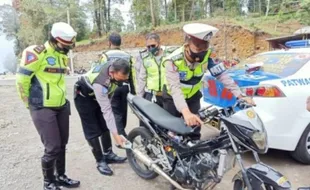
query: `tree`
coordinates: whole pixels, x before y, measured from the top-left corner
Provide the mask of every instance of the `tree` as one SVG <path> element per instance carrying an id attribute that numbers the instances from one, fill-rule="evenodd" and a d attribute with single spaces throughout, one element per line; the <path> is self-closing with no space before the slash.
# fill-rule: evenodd
<path id="1" fill-rule="evenodd" d="M 132 1 L 131 10 L 131 17 L 133 18 L 134 22 L 137 27 L 147 27 L 151 26 L 152 21 L 151 18 L 149 1 L 141 0 L 134 0 Z"/>
<path id="2" fill-rule="evenodd" d="M 6 39 L 10 41 L 10 40 L 14 40 L 14 49 L 15 55 L 18 55 L 21 51 L 21 46 L 20 41 L 17 34 L 20 28 L 20 25 L 17 13 L 13 7 L 9 5 L 3 5 L 1 6 L 0 7 L 0 34 L 3 33 L 6 35 Z"/>
<path id="3" fill-rule="evenodd" d="M 119 32 L 121 32 L 125 25 L 124 24 L 124 20 L 122 16 L 121 11 L 119 9 L 115 8 L 113 11 L 113 13 L 111 19 L 111 30 Z"/>
<path id="4" fill-rule="evenodd" d="M 24 47 L 35 44 L 41 44 L 45 41 L 50 37 L 50 32 L 53 23 L 61 21 L 63 22 L 67 22 L 67 9 L 69 5 L 70 19 L 70 23 L 77 32 L 77 40 L 81 40 L 85 38 L 88 32 L 86 21 L 86 16 L 81 7 L 79 6 L 78 1 L 74 0 L 23 0 L 21 3 L 20 17 L 21 21 L 21 25 L 20 29 L 18 33 L 18 37 L 23 43 Z"/>
<path id="5" fill-rule="evenodd" d="M 310 13 L 310 0 L 302 0 L 301 4 L 300 5 L 300 11 L 299 9 L 297 16 L 298 14 L 298 17 L 302 24 L 309 25 L 310 25 L 310 19 L 309 21 Z"/>

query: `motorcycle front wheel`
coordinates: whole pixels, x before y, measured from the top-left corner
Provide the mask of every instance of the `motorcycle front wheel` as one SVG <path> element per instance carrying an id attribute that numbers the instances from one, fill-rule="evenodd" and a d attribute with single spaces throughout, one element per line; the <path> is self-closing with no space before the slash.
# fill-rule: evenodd
<path id="1" fill-rule="evenodd" d="M 247 186 L 246 188 L 242 180 L 238 179 L 239 180 L 235 180 L 234 183 L 233 190 L 248 190 Z M 252 187 L 253 190 L 278 190 L 274 187 L 266 184 L 263 186 L 266 188 L 260 187 Z"/>
<path id="2" fill-rule="evenodd" d="M 142 127 L 140 127 L 133 129 L 128 135 L 128 140 L 133 144 L 133 148 L 137 148 L 142 152 L 146 154 L 151 158 L 155 156 L 153 154 L 147 147 L 147 146 L 152 139 L 152 135 L 146 128 Z M 158 175 L 157 173 L 151 170 L 144 164 L 139 160 L 137 159 L 131 150 L 126 150 L 128 161 L 131 167 L 135 172 L 137 175 L 144 179 L 149 180 L 156 178 Z"/>

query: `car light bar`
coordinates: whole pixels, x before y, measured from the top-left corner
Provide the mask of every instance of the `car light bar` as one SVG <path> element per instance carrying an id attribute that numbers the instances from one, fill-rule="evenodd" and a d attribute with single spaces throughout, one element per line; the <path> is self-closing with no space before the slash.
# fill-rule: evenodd
<path id="1" fill-rule="evenodd" d="M 241 88 L 242 92 L 248 96 L 266 97 L 285 97 L 285 94 L 276 86 L 266 85 L 262 85 L 264 86 L 250 87 Z"/>

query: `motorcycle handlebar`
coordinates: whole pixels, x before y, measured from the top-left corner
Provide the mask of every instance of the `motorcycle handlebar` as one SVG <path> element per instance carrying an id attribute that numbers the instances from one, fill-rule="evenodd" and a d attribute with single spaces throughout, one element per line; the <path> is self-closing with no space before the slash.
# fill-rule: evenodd
<path id="1" fill-rule="evenodd" d="M 199 116 L 202 121 L 206 120 L 206 119 L 214 117 L 220 114 L 221 113 L 226 116 L 228 116 L 234 113 L 234 108 L 238 108 L 242 110 L 245 109 L 252 107 L 254 106 L 252 105 L 247 103 L 246 101 L 242 100 L 237 100 L 237 101 L 235 104 L 235 105 L 225 108 L 219 109 L 213 107 L 213 105 L 207 106 L 209 107 L 202 108 L 198 113 Z"/>

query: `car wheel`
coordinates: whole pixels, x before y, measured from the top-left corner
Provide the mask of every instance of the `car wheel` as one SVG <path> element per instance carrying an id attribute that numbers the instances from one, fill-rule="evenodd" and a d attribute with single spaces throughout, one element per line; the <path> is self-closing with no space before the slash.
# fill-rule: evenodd
<path id="1" fill-rule="evenodd" d="M 304 164 L 310 165 L 310 125 L 308 125 L 308 126 L 303 133 L 296 148 L 294 152 L 291 153 L 292 157 L 296 160 Z"/>

